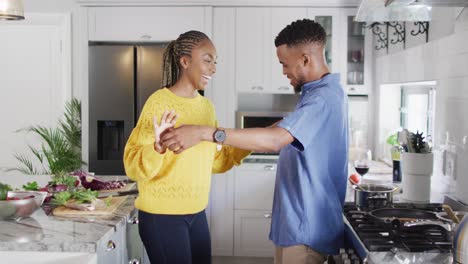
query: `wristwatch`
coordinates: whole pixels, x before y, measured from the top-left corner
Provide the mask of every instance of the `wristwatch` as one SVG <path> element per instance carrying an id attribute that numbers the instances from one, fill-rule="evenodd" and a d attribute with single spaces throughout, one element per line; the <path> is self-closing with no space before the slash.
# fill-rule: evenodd
<path id="1" fill-rule="evenodd" d="M 223 144 L 226 138 L 226 133 L 224 128 L 218 127 L 213 134 L 213 141 L 216 143 Z"/>

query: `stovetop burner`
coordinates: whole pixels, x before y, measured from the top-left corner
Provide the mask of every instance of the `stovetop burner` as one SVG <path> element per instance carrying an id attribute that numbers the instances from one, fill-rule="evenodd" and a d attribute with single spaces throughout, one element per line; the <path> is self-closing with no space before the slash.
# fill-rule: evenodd
<path id="1" fill-rule="evenodd" d="M 344 214 L 350 224 L 368 251 L 392 251 L 397 250 L 403 252 L 450 253 L 452 246 L 450 233 L 436 226 L 432 226 L 418 227 L 416 232 L 412 230 L 402 231 L 386 226 L 376 222 L 361 209 L 352 203 L 346 203 L 344 209 Z M 418 209 L 433 212 L 439 212 L 443 211 L 442 204 L 422 204 L 400 203 L 392 206 L 394 208 L 401 208 Z"/>

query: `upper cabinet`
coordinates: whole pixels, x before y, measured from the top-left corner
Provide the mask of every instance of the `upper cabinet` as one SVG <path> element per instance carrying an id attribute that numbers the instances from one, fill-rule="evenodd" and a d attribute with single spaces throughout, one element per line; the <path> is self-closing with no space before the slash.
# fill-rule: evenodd
<path id="1" fill-rule="evenodd" d="M 339 72 L 340 68 L 339 59 L 339 16 L 340 14 L 339 9 L 333 8 L 310 8 L 307 10 L 308 18 L 313 20 L 320 24 L 324 29 L 326 33 L 326 37 L 325 58 L 330 70 L 333 72 Z"/>
<path id="2" fill-rule="evenodd" d="M 307 18 L 307 9 L 303 8 L 272 8 L 270 41 L 269 46 L 266 46 L 266 50 L 270 50 L 271 64 L 270 70 L 271 78 L 271 93 L 275 93 L 280 94 L 282 93 L 293 94 L 294 90 L 290 83 L 289 79 L 283 74 L 282 66 L 279 61 L 276 52 L 276 48 L 274 44 L 274 41 L 279 32 L 292 22 L 301 19 Z"/>
<path id="3" fill-rule="evenodd" d="M 121 7 L 99 7 L 89 8 L 88 19 L 89 17 L 89 27 L 88 29 L 90 41 L 125 41 L 152 42 L 169 41 L 177 38 L 180 34 L 189 30 L 200 30 L 209 34 L 211 30 L 212 7 L 133 7 L 123 6 Z"/>
<path id="4" fill-rule="evenodd" d="M 370 59 L 372 39 L 371 34 L 367 34 L 363 23 L 353 22 L 357 10 L 353 8 L 293 8 L 243 7 L 236 9 L 235 21 L 236 25 L 235 48 L 236 54 L 235 67 L 236 71 L 235 76 L 237 92 L 251 93 L 293 94 L 294 90 L 289 81 L 282 73 L 282 67 L 278 60 L 274 43 L 275 38 L 281 30 L 295 20 L 306 18 L 313 19 L 324 27 L 327 35 L 327 40 L 325 50 L 325 59 L 331 71 L 340 73 L 343 87 L 349 95 L 365 95 L 369 94 L 370 74 Z"/>
<path id="5" fill-rule="evenodd" d="M 275 38 L 282 29 L 293 21 L 307 17 L 307 10 L 303 8 L 265 8 L 250 7 L 246 8 L 236 8 L 236 83 L 237 91 L 249 93 L 283 93 L 290 94 L 294 93 L 293 89 L 288 80 L 282 73 L 282 68 L 276 56 L 276 48 L 274 44 Z"/>
<path id="6" fill-rule="evenodd" d="M 341 36 L 342 38 L 340 42 L 343 46 L 339 49 L 346 53 L 341 54 L 341 80 L 345 90 L 348 94 L 361 95 L 367 95 L 370 91 L 370 84 L 371 80 L 370 75 L 372 39 L 370 32 L 366 32 L 365 23 L 361 22 L 355 22 L 354 17 L 356 13 L 356 9 L 342 9 L 341 20 L 342 18 L 341 27 L 342 31 Z"/>
<path id="7" fill-rule="evenodd" d="M 235 48 L 236 56 L 236 87 L 239 92 L 267 92 L 271 85 L 271 46 L 274 46 L 271 42 L 271 8 L 236 8 L 236 34 L 235 38 L 236 44 Z"/>

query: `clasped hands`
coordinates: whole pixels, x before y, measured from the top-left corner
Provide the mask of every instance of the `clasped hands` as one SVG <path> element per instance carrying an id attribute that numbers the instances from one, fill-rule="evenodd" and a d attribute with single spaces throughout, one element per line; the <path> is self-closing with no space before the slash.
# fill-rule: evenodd
<path id="1" fill-rule="evenodd" d="M 182 125 L 177 128 L 174 128 L 178 117 L 174 110 L 169 111 L 164 111 L 164 112 L 159 123 L 155 115 L 153 118 L 154 136 L 155 136 L 154 149 L 159 153 L 163 154 L 168 149 L 176 154 L 178 154 L 191 147 L 197 144 L 202 140 L 199 132 L 198 134 L 199 127 L 194 125 Z"/>

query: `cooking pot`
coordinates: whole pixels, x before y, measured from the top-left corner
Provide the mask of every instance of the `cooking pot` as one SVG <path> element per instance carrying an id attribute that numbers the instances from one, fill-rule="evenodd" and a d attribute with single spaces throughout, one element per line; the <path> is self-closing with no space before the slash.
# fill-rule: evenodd
<path id="1" fill-rule="evenodd" d="M 386 185 L 370 184 L 360 184 L 353 186 L 355 194 L 355 203 L 358 207 L 367 208 L 380 208 L 390 206 L 393 202 L 393 194 L 396 190 L 396 187 Z"/>
<path id="2" fill-rule="evenodd" d="M 467 264 L 468 262 L 468 217 L 464 217 L 456 229 L 455 229 L 453 242 L 454 254 L 454 263 L 461 264 Z"/>
<path id="3" fill-rule="evenodd" d="M 383 225 L 396 230 L 405 231 L 418 231 L 420 227 L 423 228 L 429 226 L 437 226 L 446 230 L 447 231 L 452 231 L 452 225 L 443 222 L 439 220 L 435 213 L 417 209 L 397 208 L 383 208 L 379 209 L 375 209 L 367 214 L 375 221 Z"/>

